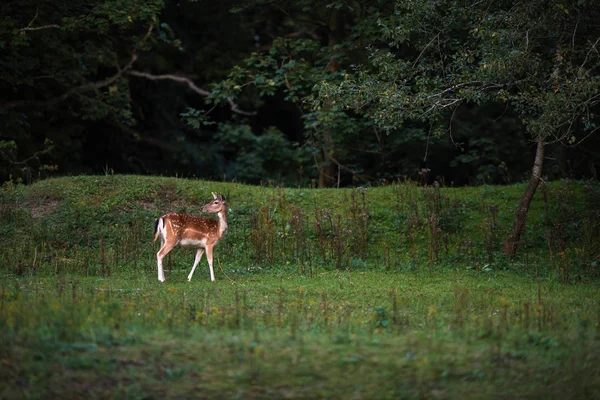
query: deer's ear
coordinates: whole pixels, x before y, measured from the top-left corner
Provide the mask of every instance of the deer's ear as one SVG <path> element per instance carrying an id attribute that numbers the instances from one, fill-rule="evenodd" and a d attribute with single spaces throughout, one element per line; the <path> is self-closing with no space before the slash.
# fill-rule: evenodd
<path id="1" fill-rule="evenodd" d="M 224 196 L 223 195 L 219 195 L 220 199 L 222 202 L 226 202 L 226 200 Z"/>
<path id="2" fill-rule="evenodd" d="M 218 199 L 218 196 L 213 192 L 211 192 L 214 198 L 214 199 Z"/>

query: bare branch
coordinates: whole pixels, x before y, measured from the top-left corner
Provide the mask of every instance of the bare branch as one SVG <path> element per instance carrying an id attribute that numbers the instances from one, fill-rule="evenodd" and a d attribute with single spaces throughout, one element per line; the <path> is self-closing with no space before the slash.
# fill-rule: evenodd
<path id="1" fill-rule="evenodd" d="M 454 105 L 455 104 L 464 101 L 464 98 L 448 98 L 446 99 L 442 99 L 436 102 L 428 109 L 421 114 L 425 115 L 437 109 L 444 109 Z"/>
<path id="2" fill-rule="evenodd" d="M 147 79 L 155 81 L 160 80 L 169 80 L 177 82 L 186 84 L 191 90 L 200 95 L 205 97 L 209 96 L 211 92 L 198 87 L 192 80 L 186 77 L 178 75 L 172 74 L 166 74 L 156 75 L 140 71 L 132 70 L 128 71 L 128 75 Z M 248 116 L 252 116 L 257 114 L 257 112 L 252 112 L 241 110 L 238 105 L 234 102 L 232 98 L 228 97 L 227 100 L 230 106 L 232 112 Z"/>
<path id="3" fill-rule="evenodd" d="M 38 27 L 32 27 L 32 25 L 37 18 L 39 14 L 39 4 L 37 8 L 36 7 L 36 12 L 34 17 L 31 21 L 27 26 L 27 27 L 20 29 L 21 32 L 30 31 L 35 31 L 47 29 L 58 29 L 62 28 L 59 25 L 55 24 L 51 24 Z"/>
<path id="4" fill-rule="evenodd" d="M 432 39 L 423 49 L 414 62 L 412 66 L 415 67 L 421 57 L 430 45 L 438 38 L 439 38 L 441 32 L 438 32 Z"/>
<path id="5" fill-rule="evenodd" d="M 343 164 L 334 157 L 330 155 L 329 154 L 328 159 L 338 166 L 338 168 L 345 171 L 350 173 L 355 176 L 358 177 L 366 178 L 367 179 L 372 180 L 375 178 L 368 175 L 359 173 Z M 329 176 L 329 178 L 335 178 L 330 176 Z"/>
<path id="6" fill-rule="evenodd" d="M 433 128 L 433 122 L 430 122 L 430 128 L 427 135 L 426 145 L 425 152 L 423 160 L 423 162 L 426 162 L 427 160 L 429 145 L 430 141 L 430 136 L 432 132 Z"/>
<path id="7" fill-rule="evenodd" d="M 481 83 L 478 81 L 474 81 L 470 82 L 467 82 L 459 83 L 455 85 L 449 87 L 445 89 L 440 92 L 427 96 L 428 99 L 433 97 L 437 97 L 449 91 L 451 91 L 457 88 L 468 85 L 477 83 Z"/>
<path id="8" fill-rule="evenodd" d="M 232 112 L 247 116 L 252 116 L 257 115 L 257 111 L 246 111 L 239 109 L 239 106 L 232 99 L 228 97 L 227 100 L 230 105 L 231 109 Z"/>
<path id="9" fill-rule="evenodd" d="M 471 8 L 475 7 L 484 1 L 485 0 L 479 0 L 481 1 L 477 1 L 470 5 L 472 6 L 470 6 Z"/>
<path id="10" fill-rule="evenodd" d="M 126 65 L 122 67 L 116 63 L 117 72 L 111 76 L 99 81 L 86 83 L 68 90 L 63 94 L 48 100 L 42 101 L 38 101 L 24 100 L 8 102 L 0 105 L 0 109 L 11 109 L 23 107 L 47 107 L 65 100 L 72 95 L 102 88 L 110 85 L 119 80 L 122 76 L 127 75 L 153 80 L 168 80 L 186 84 L 191 90 L 200 95 L 206 97 L 211 94 L 209 91 L 199 88 L 190 78 L 173 74 L 154 75 L 146 72 L 131 70 L 138 57 L 135 48 L 132 53 L 132 57 Z M 227 101 L 232 112 L 247 116 L 252 116 L 257 114 L 257 112 L 243 111 L 232 98 L 228 97 Z M 151 23 L 146 34 L 141 41 L 140 45 L 144 43 L 150 36 L 152 32 L 154 24 Z M 47 29 L 50 25 L 44 27 L 32 28 L 29 26 L 21 30 L 32 30 Z M 37 11 L 36 15 L 29 25 L 33 23 L 37 17 Z M 55 28 L 61 28 L 57 24 Z"/>
<path id="11" fill-rule="evenodd" d="M 60 29 L 61 27 L 60 25 L 54 24 L 49 24 L 51 25 L 46 25 L 38 27 L 27 27 L 20 29 L 21 32 L 28 31 L 36 31 L 48 29 Z"/>
<path id="12" fill-rule="evenodd" d="M 460 146 L 456 143 L 455 142 L 452 133 L 452 123 L 457 110 L 459 108 L 458 106 L 454 108 L 448 125 L 448 132 L 451 142 L 455 147 L 459 147 Z"/>
<path id="13" fill-rule="evenodd" d="M 118 70 L 116 74 L 110 77 L 100 81 L 94 82 L 81 86 L 71 91 L 75 92 L 84 91 L 88 89 L 96 89 L 104 87 L 110 85 L 115 82 L 125 73 L 132 67 L 134 63 L 137 59 L 137 54 L 134 49 L 132 56 L 130 60 L 123 68 Z"/>
<path id="14" fill-rule="evenodd" d="M 209 96 L 210 92 L 200 88 L 195 85 L 189 78 L 173 74 L 167 74 L 155 75 L 145 72 L 133 70 L 128 71 L 128 76 L 129 75 L 155 81 L 160 80 L 169 80 L 178 82 L 186 84 L 191 90 L 202 96 Z"/>
<path id="15" fill-rule="evenodd" d="M 580 20 L 581 14 L 579 13 L 578 12 L 577 19 L 573 32 L 572 37 L 572 50 L 576 49 L 575 48 L 575 42 L 576 34 Z"/>
<path id="16" fill-rule="evenodd" d="M 36 7 L 36 12 L 34 17 L 27 26 L 27 27 L 31 27 L 31 26 L 33 23 L 37 18 L 39 14 L 39 6 L 40 8 L 39 4 L 37 8 Z"/>
<path id="17" fill-rule="evenodd" d="M 154 24 L 155 23 L 150 23 L 148 30 L 146 34 L 142 40 L 141 43 L 142 44 L 146 42 L 150 36 L 153 30 Z"/>
<path id="18" fill-rule="evenodd" d="M 598 37 L 598 38 L 593 44 L 588 51 L 584 60 L 579 68 L 580 72 L 582 71 L 589 58 L 589 57 L 592 52 L 593 51 L 597 51 L 596 47 L 598 44 L 600 40 L 600 37 Z"/>
<path id="19" fill-rule="evenodd" d="M 597 127 L 591 131 L 581 139 L 570 145 L 566 145 L 566 147 L 575 147 L 579 145 L 583 142 L 588 138 L 593 135 L 599 130 L 600 130 L 600 127 Z"/>

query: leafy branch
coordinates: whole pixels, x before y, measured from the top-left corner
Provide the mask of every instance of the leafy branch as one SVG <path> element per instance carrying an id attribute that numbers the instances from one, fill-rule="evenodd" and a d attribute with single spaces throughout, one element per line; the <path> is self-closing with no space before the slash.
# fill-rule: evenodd
<path id="1" fill-rule="evenodd" d="M 111 85 L 116 82 L 131 68 L 138 58 L 136 48 L 134 48 L 130 60 L 122 67 L 116 63 L 117 72 L 113 75 L 101 80 L 93 82 L 89 82 L 72 88 L 60 95 L 50 99 L 42 101 L 22 100 L 13 101 L 0 104 L 0 110 L 4 109 L 5 110 L 24 107 L 48 107 L 63 101 L 72 96 L 92 90 L 96 90 Z M 140 47 L 144 44 L 150 36 L 155 25 L 151 22 L 144 37 L 140 43 Z M 31 25 L 37 17 L 37 10 L 36 15 L 29 25 Z"/>
<path id="2" fill-rule="evenodd" d="M 54 149 L 54 144 L 50 139 L 46 139 L 44 143 L 44 148 L 41 150 L 35 152 L 30 156 L 22 160 L 15 160 L 16 156 L 17 148 L 15 141 L 0 141 L 0 159 L 7 161 L 10 164 L 17 166 L 27 166 L 30 162 L 34 160 L 41 164 L 40 157 L 49 153 Z"/>
<path id="3" fill-rule="evenodd" d="M 137 59 L 136 49 L 134 49 L 131 58 L 127 64 L 121 68 L 122 67 L 117 66 L 117 72 L 113 75 L 100 81 L 90 82 L 70 89 L 61 95 L 48 100 L 41 101 L 21 100 L 8 102 L 0 105 L 0 109 L 5 109 L 5 110 L 24 107 L 46 107 L 51 106 L 65 100 L 71 96 L 92 90 L 96 90 L 110 85 L 119 80 L 132 66 Z"/>

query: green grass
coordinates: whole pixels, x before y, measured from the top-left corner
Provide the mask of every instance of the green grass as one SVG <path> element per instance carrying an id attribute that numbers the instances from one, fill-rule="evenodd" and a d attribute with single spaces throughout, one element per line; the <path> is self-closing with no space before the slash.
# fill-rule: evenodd
<path id="1" fill-rule="evenodd" d="M 446 271 L 433 273 L 328 272 L 309 279 L 295 274 L 258 274 L 254 276 L 231 276 L 214 283 L 202 280 L 190 283 L 178 278 L 167 284 L 158 284 L 152 276 L 127 275 L 109 280 L 68 276 L 56 278 L 14 278 L 3 281 L 1 312 L 2 318 L 2 398 L 97 397 L 241 397 L 245 398 L 286 397 L 343 397 L 384 398 L 388 397 L 501 398 L 536 396 L 547 398 L 589 398 L 600 395 L 600 335 L 598 329 L 598 288 L 592 285 L 575 286 L 539 284 L 510 273 L 488 274 Z"/>
<path id="2" fill-rule="evenodd" d="M 129 176 L 56 178 L 25 187 L 7 184 L 1 190 L 0 309 L 0 398 L 449 398 L 600 398 L 600 310 L 597 259 L 596 186 L 577 182 L 556 182 L 537 195 L 528 220 L 529 226 L 518 260 L 506 260 L 498 250 L 524 186 L 426 189 L 407 184 L 356 190 L 287 189 L 178 179 Z M 209 282 L 205 258 L 190 283 L 187 279 L 194 252 L 179 248 L 167 257 L 166 284 L 157 282 L 155 259 L 158 244 L 152 242 L 153 218 L 165 211 L 198 212 L 213 191 L 225 194 L 231 207 L 228 236 L 216 249 L 216 282 Z"/>

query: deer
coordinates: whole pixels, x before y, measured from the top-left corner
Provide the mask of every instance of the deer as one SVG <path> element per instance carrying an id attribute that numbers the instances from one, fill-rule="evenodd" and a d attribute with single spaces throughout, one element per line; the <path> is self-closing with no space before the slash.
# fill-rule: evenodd
<path id="1" fill-rule="evenodd" d="M 213 249 L 227 230 L 227 203 L 224 197 L 213 192 L 213 200 L 202 207 L 202 212 L 217 213 L 218 219 L 195 216 L 171 212 L 160 216 L 156 219 L 154 241 L 161 237 L 161 247 L 157 254 L 158 280 L 163 283 L 165 279 L 162 262 L 163 258 L 177 245 L 193 247 L 197 248 L 195 259 L 192 269 L 188 276 L 190 282 L 195 270 L 205 251 L 209 266 L 211 281 L 215 281 L 213 266 Z"/>

